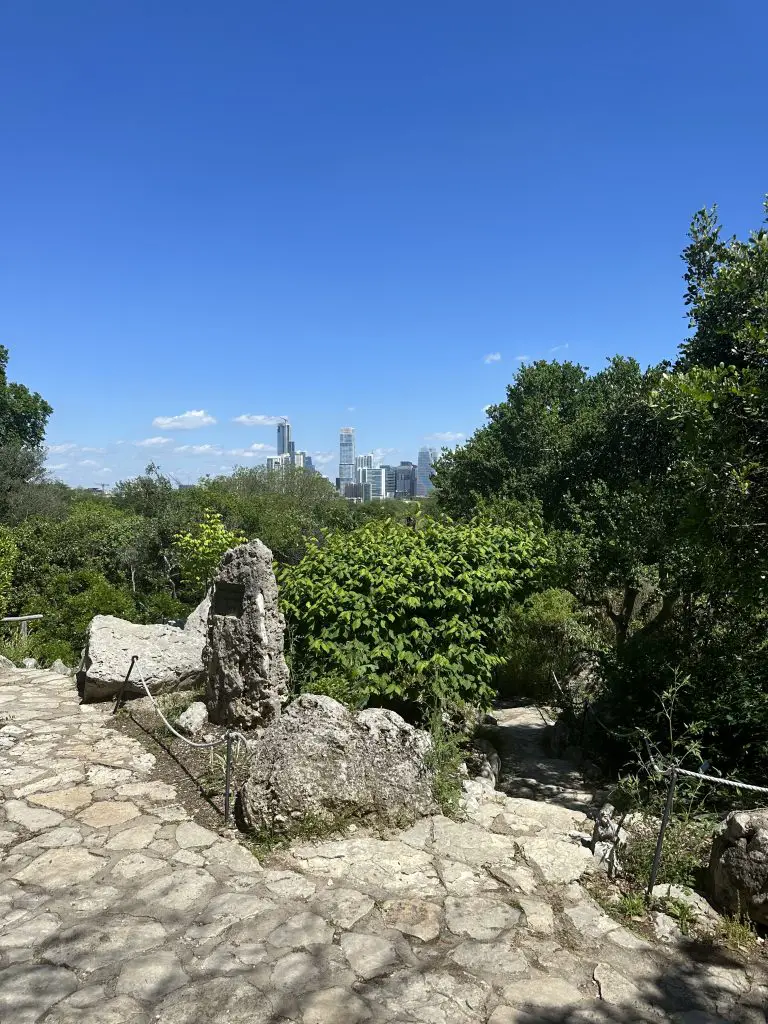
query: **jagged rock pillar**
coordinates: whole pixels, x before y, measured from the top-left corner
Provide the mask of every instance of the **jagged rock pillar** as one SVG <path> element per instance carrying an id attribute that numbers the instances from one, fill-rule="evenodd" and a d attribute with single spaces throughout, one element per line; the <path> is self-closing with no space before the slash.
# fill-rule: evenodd
<path id="1" fill-rule="evenodd" d="M 278 593 L 270 549 L 257 540 L 226 551 L 213 584 L 206 645 L 203 658 L 206 676 L 206 694 L 209 716 L 213 722 L 249 729 L 265 726 L 278 717 L 287 693 L 289 673 L 284 656 L 284 620 L 278 608 Z"/>

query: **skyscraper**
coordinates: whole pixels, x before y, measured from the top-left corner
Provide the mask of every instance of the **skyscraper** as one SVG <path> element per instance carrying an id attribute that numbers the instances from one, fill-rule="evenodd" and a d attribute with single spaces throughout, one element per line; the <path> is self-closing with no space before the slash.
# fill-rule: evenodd
<path id="1" fill-rule="evenodd" d="M 277 456 L 289 453 L 292 442 L 292 435 L 290 422 L 286 419 L 282 419 L 277 426 Z"/>
<path id="2" fill-rule="evenodd" d="M 395 467 L 395 484 L 394 497 L 398 499 L 408 499 L 414 497 L 416 493 L 417 468 L 415 464 L 402 460 L 399 466 Z"/>
<path id="3" fill-rule="evenodd" d="M 419 449 L 418 457 L 416 491 L 416 495 L 422 497 L 427 495 L 434 488 L 431 480 L 433 467 L 437 460 L 437 451 L 433 448 L 423 447 Z"/>
<path id="4" fill-rule="evenodd" d="M 355 437 L 354 428 L 346 427 L 340 429 L 339 442 L 339 478 L 342 493 L 344 492 L 344 483 L 351 483 L 355 482 Z"/>

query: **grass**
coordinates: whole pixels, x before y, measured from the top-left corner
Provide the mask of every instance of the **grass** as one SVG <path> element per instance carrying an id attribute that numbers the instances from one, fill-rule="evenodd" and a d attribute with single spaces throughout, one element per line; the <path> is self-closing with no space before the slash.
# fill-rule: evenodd
<path id="1" fill-rule="evenodd" d="M 155 697 L 155 701 L 163 714 L 174 727 L 182 713 L 193 703 L 204 699 L 204 693 L 199 690 L 186 690 L 161 694 Z M 160 718 L 156 716 L 154 723 L 147 731 L 156 739 L 173 737 L 173 735 Z M 120 710 L 123 711 L 130 707 L 128 703 Z"/>
<path id="2" fill-rule="evenodd" d="M 757 950 L 758 944 L 758 937 L 753 924 L 747 919 L 743 920 L 736 917 L 723 917 L 720 921 L 715 937 L 720 943 L 733 951 L 749 954 L 753 954 Z"/>
<path id="3" fill-rule="evenodd" d="M 647 910 L 646 902 L 642 893 L 636 892 L 631 892 L 621 896 L 615 906 L 619 913 L 624 917 L 631 919 L 644 918 Z"/>
<path id="4" fill-rule="evenodd" d="M 342 815 L 334 817 L 327 817 L 308 813 L 301 819 L 296 821 L 287 833 L 277 832 L 272 825 L 248 832 L 242 841 L 260 861 L 278 849 L 285 849 L 294 841 L 312 842 L 334 837 L 346 832 L 354 821 L 353 815 Z"/>

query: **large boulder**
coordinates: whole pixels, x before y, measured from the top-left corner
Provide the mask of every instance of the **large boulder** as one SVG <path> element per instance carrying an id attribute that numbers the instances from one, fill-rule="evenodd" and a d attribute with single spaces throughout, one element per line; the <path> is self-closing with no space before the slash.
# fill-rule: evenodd
<path id="1" fill-rule="evenodd" d="M 708 870 L 708 883 L 709 891 L 715 905 L 730 914 L 746 914 L 757 923 L 768 925 L 768 808 L 759 808 L 754 810 L 730 812 L 714 834 Z"/>
<path id="2" fill-rule="evenodd" d="M 305 694 L 293 702 L 254 745 L 249 776 L 238 797 L 238 815 L 241 826 L 247 829 L 267 828 L 289 836 L 298 822 L 305 818 L 331 823 L 354 817 L 397 826 L 437 811 L 433 796 L 433 773 L 424 761 L 431 742 L 429 735 L 412 727 L 393 711 L 372 708 L 354 714 L 328 696 Z"/>
<path id="3" fill-rule="evenodd" d="M 190 615 L 183 628 L 171 625 L 148 625 L 131 623 L 113 616 L 97 615 L 90 623 L 81 664 L 77 674 L 78 686 L 86 703 L 112 699 L 121 689 L 133 655 L 138 655 L 138 662 L 124 691 L 126 697 L 143 695 L 145 691 L 140 683 L 139 670 L 152 694 L 193 688 L 201 684 L 204 677 L 202 656 L 205 640 L 203 624 L 210 603 L 207 597 Z"/>
<path id="4" fill-rule="evenodd" d="M 289 674 L 284 655 L 284 619 L 278 607 L 278 593 L 270 549 L 257 540 L 229 550 L 224 555 L 213 585 L 211 611 L 209 616 L 204 661 L 206 673 L 206 694 L 210 718 L 214 722 L 251 730 L 265 726 L 277 718 L 287 695 Z"/>

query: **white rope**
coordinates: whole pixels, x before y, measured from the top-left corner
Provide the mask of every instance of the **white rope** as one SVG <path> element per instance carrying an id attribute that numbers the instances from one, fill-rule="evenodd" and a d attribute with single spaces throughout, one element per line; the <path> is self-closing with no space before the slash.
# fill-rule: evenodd
<path id="1" fill-rule="evenodd" d="M 200 749 L 209 749 L 227 743 L 226 736 L 211 742 L 198 743 L 190 740 L 174 728 L 160 710 L 143 677 L 137 661 L 136 668 L 139 675 L 140 681 L 155 710 L 170 732 L 187 744 L 192 747 Z M 238 733 L 231 734 L 237 736 L 244 741 L 244 738 Z"/>
<path id="2" fill-rule="evenodd" d="M 677 767 L 674 769 L 677 774 L 700 779 L 722 785 L 758 792 L 768 793 L 768 788 L 746 783 L 740 781 L 717 777 L 687 770 Z M 669 774 L 672 769 L 668 769 L 664 774 Z"/>

